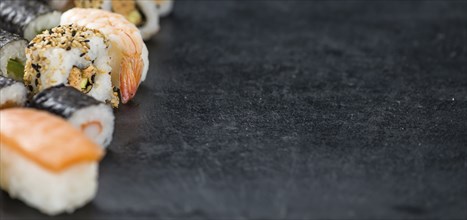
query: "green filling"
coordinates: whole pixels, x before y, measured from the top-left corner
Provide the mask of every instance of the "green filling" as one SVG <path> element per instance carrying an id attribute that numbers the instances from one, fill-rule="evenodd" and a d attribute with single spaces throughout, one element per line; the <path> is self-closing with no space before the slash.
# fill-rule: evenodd
<path id="1" fill-rule="evenodd" d="M 36 35 L 41 34 L 42 34 L 43 30 L 44 31 L 48 29 L 44 29 L 36 31 Z"/>
<path id="2" fill-rule="evenodd" d="M 84 79 L 82 79 L 80 83 L 80 87 L 81 89 L 85 89 L 88 83 L 88 79 L 86 78 Z"/>
<path id="3" fill-rule="evenodd" d="M 24 66 L 21 61 L 20 61 L 16 59 L 10 59 L 7 64 L 7 75 L 17 80 L 22 80 L 24 75 Z"/>

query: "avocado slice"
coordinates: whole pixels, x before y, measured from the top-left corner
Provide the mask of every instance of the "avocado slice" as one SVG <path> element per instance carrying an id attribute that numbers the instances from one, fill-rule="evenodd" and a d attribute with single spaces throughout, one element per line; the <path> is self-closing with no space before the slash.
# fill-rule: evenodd
<path id="1" fill-rule="evenodd" d="M 24 66 L 21 61 L 20 61 L 16 59 L 10 59 L 7 64 L 7 75 L 17 80 L 21 80 L 22 81 L 24 74 Z"/>

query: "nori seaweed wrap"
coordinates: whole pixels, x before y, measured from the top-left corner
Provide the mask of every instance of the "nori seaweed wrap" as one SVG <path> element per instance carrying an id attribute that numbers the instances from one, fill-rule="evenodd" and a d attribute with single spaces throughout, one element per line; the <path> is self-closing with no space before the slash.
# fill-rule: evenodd
<path id="1" fill-rule="evenodd" d="M 57 26 L 60 22 L 61 13 L 53 10 L 48 5 L 36 0 L 2 0 L 0 3 L 0 28 L 4 29 L 10 32 L 15 33 L 29 40 L 33 38 L 44 30 Z"/>
<path id="2" fill-rule="evenodd" d="M 30 107 L 47 111 L 59 116 L 67 120 L 76 127 L 84 132 L 89 137 L 97 143 L 104 147 L 105 147 L 111 142 L 114 126 L 114 117 L 112 109 L 110 106 L 99 101 L 90 96 L 84 94 L 72 87 L 62 85 L 58 85 L 46 89 L 34 96 L 28 107 Z"/>
<path id="3" fill-rule="evenodd" d="M 25 49 L 27 45 L 27 41 L 15 34 L 13 34 L 2 29 L 0 29 L 0 75 L 6 76 L 14 79 L 22 81 L 24 73 L 24 64 L 26 60 L 25 53 Z"/>

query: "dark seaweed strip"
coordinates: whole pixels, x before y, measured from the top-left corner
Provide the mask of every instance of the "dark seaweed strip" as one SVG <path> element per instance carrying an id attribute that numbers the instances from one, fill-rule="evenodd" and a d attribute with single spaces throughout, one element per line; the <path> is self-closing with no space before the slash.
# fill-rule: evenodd
<path id="1" fill-rule="evenodd" d="M 34 0 L 14 1 L 8 1 L 2 0 L 0 3 L 0 28 L 4 29 L 22 36 L 24 35 L 24 31 L 28 24 L 39 16 L 53 11 L 49 6 L 39 1 Z"/>
<path id="2" fill-rule="evenodd" d="M 14 80 L 0 75 L 0 89 L 2 89 L 10 86 L 16 83 L 20 83 Z"/>
<path id="3" fill-rule="evenodd" d="M 18 35 L 14 34 L 2 29 L 0 29 L 0 49 L 2 48 L 6 45 L 11 42 L 19 41 L 24 40 L 22 41 L 26 41 Z"/>
<path id="4" fill-rule="evenodd" d="M 74 112 L 83 108 L 95 105 L 102 104 L 100 102 L 90 96 L 84 94 L 72 87 L 62 85 L 58 85 L 60 86 L 51 87 L 42 91 L 33 98 L 30 104 L 30 107 L 50 112 L 64 118 L 68 118 L 73 115 Z"/>

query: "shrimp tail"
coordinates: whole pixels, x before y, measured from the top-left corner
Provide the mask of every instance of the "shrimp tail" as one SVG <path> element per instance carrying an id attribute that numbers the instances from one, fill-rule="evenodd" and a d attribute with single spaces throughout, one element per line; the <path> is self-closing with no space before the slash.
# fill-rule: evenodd
<path id="1" fill-rule="evenodd" d="M 120 81 L 120 93 L 122 101 L 124 104 L 134 97 L 139 86 L 142 74 L 143 61 L 141 57 L 137 55 L 131 56 L 123 56 L 121 62 L 121 72 L 119 77 Z"/>

